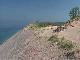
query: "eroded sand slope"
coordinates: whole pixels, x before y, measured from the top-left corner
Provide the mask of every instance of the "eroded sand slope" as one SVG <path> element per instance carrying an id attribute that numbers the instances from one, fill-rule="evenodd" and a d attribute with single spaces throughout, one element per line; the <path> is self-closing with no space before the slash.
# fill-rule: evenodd
<path id="1" fill-rule="evenodd" d="M 70 59 L 67 59 L 67 57 L 63 55 L 63 53 L 64 51 L 59 49 L 57 45 L 54 44 L 53 46 L 52 43 L 49 41 L 48 40 L 51 36 L 55 34 L 54 32 L 53 34 L 53 30 L 54 30 L 58 27 L 51 26 L 53 27 L 46 27 L 41 29 L 35 30 L 29 28 L 25 28 L 17 33 L 3 44 L 0 46 L 0 60 L 72 60 Z M 65 29 L 62 31 L 58 33 L 57 33 L 60 37 L 64 37 L 63 36 L 67 39 L 78 44 L 80 44 L 80 26 L 72 27 L 69 26 L 70 28 Z M 79 56 L 80 51 L 78 54 L 78 58 L 76 59 L 72 59 L 73 60 L 79 60 L 80 58 L 79 59 L 80 55 Z"/>

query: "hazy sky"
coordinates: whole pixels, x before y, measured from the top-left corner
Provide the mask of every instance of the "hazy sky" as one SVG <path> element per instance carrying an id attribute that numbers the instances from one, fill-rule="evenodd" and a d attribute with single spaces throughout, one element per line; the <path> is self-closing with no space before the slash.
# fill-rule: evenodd
<path id="1" fill-rule="evenodd" d="M 46 21 L 54 21 L 52 22 L 57 21 L 64 21 L 68 19 L 68 15 L 70 8 L 72 8 L 76 6 L 79 6 L 80 8 L 80 0 L 0 0 L 0 23 L 5 22 L 11 22 L 11 25 L 13 21 L 15 23 L 22 22 L 35 21 L 33 20 L 37 21 L 35 20 Z"/>

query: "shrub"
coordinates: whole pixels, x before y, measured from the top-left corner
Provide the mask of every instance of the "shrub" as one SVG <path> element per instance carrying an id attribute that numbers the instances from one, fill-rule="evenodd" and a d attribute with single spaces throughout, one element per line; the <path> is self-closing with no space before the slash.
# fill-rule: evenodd
<path id="1" fill-rule="evenodd" d="M 64 37 L 60 38 L 56 37 L 58 36 L 56 35 L 52 36 L 47 40 L 52 42 L 55 43 L 57 42 L 57 46 L 60 48 L 68 50 L 72 49 L 74 47 L 71 41 L 65 40 L 65 38 Z"/>
<path id="2" fill-rule="evenodd" d="M 68 41 L 62 40 L 60 41 L 59 41 L 57 45 L 61 48 L 68 50 L 73 48 L 73 45 L 71 41 Z"/>
<path id="3" fill-rule="evenodd" d="M 51 41 L 55 43 L 56 42 L 58 42 L 58 38 L 57 35 L 53 35 L 55 36 L 51 36 L 48 40 L 49 41 Z"/>

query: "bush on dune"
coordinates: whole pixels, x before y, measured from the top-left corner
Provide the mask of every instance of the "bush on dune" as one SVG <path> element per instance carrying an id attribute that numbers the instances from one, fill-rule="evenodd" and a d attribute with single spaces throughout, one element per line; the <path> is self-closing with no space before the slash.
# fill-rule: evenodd
<path id="1" fill-rule="evenodd" d="M 57 43 L 57 46 L 60 48 L 68 50 L 72 49 L 74 47 L 71 41 L 65 40 L 64 37 L 60 38 L 56 37 L 58 36 L 56 35 L 52 36 L 47 40 L 50 41 L 53 43 Z"/>

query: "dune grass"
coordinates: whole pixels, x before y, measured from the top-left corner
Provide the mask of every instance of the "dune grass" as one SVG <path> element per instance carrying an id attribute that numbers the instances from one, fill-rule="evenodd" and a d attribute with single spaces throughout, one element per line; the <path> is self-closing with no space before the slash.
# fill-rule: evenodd
<path id="1" fill-rule="evenodd" d="M 57 35 L 53 35 L 55 36 L 52 36 L 47 40 L 50 41 L 53 43 L 57 43 L 57 45 L 58 47 L 63 49 L 70 50 L 73 48 L 74 48 L 74 46 L 71 41 L 67 40 L 63 37 L 62 38 L 58 38 Z"/>
<path id="2" fill-rule="evenodd" d="M 64 25 L 64 22 L 37 22 L 29 25 L 30 28 L 35 28 L 33 29 L 38 28 L 46 27 L 50 25 L 53 26 L 60 26 Z"/>

